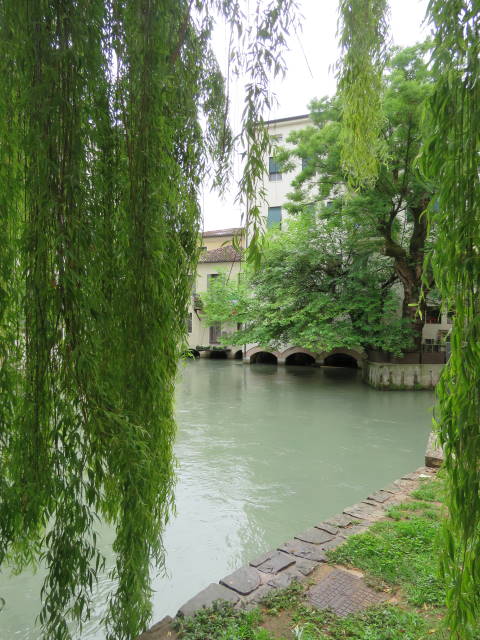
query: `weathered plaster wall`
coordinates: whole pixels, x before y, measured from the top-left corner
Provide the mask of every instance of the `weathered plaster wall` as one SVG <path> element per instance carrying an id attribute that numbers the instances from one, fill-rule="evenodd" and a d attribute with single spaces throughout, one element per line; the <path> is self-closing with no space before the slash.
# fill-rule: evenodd
<path id="1" fill-rule="evenodd" d="M 444 366 L 443 364 L 406 364 L 374 363 L 369 361 L 364 368 L 364 381 L 371 386 L 378 389 L 392 390 L 399 389 L 433 389 L 438 382 Z"/>

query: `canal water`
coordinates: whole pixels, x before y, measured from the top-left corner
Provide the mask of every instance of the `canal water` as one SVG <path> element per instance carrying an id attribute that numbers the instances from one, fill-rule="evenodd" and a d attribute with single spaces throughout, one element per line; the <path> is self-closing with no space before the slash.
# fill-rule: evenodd
<path id="1" fill-rule="evenodd" d="M 173 615 L 181 604 L 211 582 L 215 582 L 261 552 L 271 549 L 300 531 L 339 511 L 422 464 L 431 418 L 433 394 L 429 392 L 379 392 L 362 384 L 360 371 L 336 368 L 279 367 L 271 365 L 248 365 L 234 361 L 202 360 L 183 365 L 177 391 L 178 433 L 176 451 L 179 465 L 176 494 L 177 514 L 168 526 L 165 535 L 168 575 L 154 577 L 154 622 L 168 614 Z M 0 640 L 35 640 L 41 636 L 34 623 L 39 607 L 39 593 L 44 575 L 41 569 L 34 575 L 27 571 L 16 577 L 0 574 L 0 596 L 7 602 L 0 614 Z M 94 618 L 83 631 L 81 640 L 104 640 L 98 625 L 112 584 L 106 575 L 99 583 L 97 598 L 99 604 Z M 114 534 L 107 529 L 101 532 L 103 546 L 111 565 L 112 560 L 108 550 Z"/>

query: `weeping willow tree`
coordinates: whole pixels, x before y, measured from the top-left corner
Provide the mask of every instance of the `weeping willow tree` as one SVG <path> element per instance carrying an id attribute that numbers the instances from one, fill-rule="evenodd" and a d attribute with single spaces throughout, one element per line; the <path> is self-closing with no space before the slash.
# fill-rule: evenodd
<path id="1" fill-rule="evenodd" d="M 150 569 L 152 562 L 161 570 L 165 564 L 161 533 L 173 509 L 174 459 L 172 450 L 174 438 L 173 395 L 178 359 L 183 346 L 188 295 L 197 257 L 199 222 L 198 191 L 210 163 L 217 167 L 216 184 L 223 185 L 232 143 L 226 119 L 228 108 L 225 84 L 210 46 L 216 14 L 224 17 L 232 33 L 230 54 L 238 74 L 246 70 L 250 76 L 244 120 L 250 152 L 244 182 L 251 191 L 256 188 L 252 167 L 257 166 L 267 140 L 256 123 L 269 99 L 266 84 L 268 73 L 282 71 L 281 47 L 295 6 L 292 0 L 274 0 L 261 6 L 250 23 L 236 0 L 200 2 L 188 0 L 0 0 L 0 464 L 0 563 L 14 564 L 18 569 L 41 560 L 47 568 L 40 621 L 46 639 L 71 638 L 71 623 L 81 626 L 91 615 L 93 585 L 106 563 L 98 547 L 96 530 L 99 519 L 109 522 L 115 529 L 116 591 L 111 595 L 105 619 L 109 639 L 133 639 L 147 624 L 151 611 Z"/>
<path id="2" fill-rule="evenodd" d="M 434 253 L 429 257 L 433 270 L 436 284 L 447 307 L 455 312 L 456 317 L 451 336 L 451 355 L 437 390 L 439 401 L 437 427 L 444 450 L 448 482 L 448 518 L 445 525 L 442 567 L 447 586 L 448 625 L 456 637 L 465 639 L 475 636 L 480 616 L 480 263 L 480 82 L 480 3 L 476 0 L 430 0 L 427 16 L 433 28 L 432 68 L 435 80 L 434 91 L 429 103 L 427 117 L 431 132 L 424 144 L 421 160 L 424 172 L 431 180 L 437 194 L 427 214 L 437 238 Z M 372 103 L 367 109 L 356 113 L 356 131 L 368 141 L 370 134 L 370 118 L 375 116 L 376 104 Z M 358 13 L 360 5 L 377 5 L 376 0 L 353 0 L 342 4 L 343 21 L 346 25 L 351 13 Z M 357 179 L 375 180 L 375 145 L 370 162 L 359 163 Z M 376 51 L 382 47 L 382 29 L 373 32 L 368 28 L 362 32 L 371 50 Z M 343 74 L 348 77 L 350 60 L 355 56 L 355 46 L 351 46 Z M 362 78 L 350 76 L 349 82 L 359 91 Z"/>

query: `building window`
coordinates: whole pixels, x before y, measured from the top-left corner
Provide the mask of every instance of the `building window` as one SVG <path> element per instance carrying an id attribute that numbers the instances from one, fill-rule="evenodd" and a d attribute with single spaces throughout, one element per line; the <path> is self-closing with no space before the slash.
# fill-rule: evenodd
<path id="1" fill-rule="evenodd" d="M 280 165 L 278 161 L 272 156 L 269 159 L 269 181 L 282 181 L 282 175 Z"/>
<path id="2" fill-rule="evenodd" d="M 440 309 L 436 307 L 427 307 L 425 316 L 425 320 L 426 324 L 440 324 L 441 322 L 441 316 Z"/>
<path id="3" fill-rule="evenodd" d="M 236 327 L 237 331 L 241 331 L 242 329 L 242 323 L 237 323 Z"/>
<path id="4" fill-rule="evenodd" d="M 267 227 L 271 227 L 273 225 L 281 225 L 282 215 L 281 207 L 269 207 L 268 212 L 267 223 Z"/>
<path id="5" fill-rule="evenodd" d="M 302 157 L 301 160 L 301 165 L 302 171 L 306 169 L 309 166 L 310 162 L 308 158 Z"/>
<path id="6" fill-rule="evenodd" d="M 188 333 L 192 333 L 192 312 L 188 313 L 186 320 L 187 328 Z"/>
<path id="7" fill-rule="evenodd" d="M 221 323 L 216 323 L 209 327 L 209 343 L 212 344 L 218 344 L 221 334 Z"/>
<path id="8" fill-rule="evenodd" d="M 215 278 L 216 278 L 220 275 L 217 273 L 213 274 L 208 274 L 207 277 L 207 288 L 209 289 L 211 286 Z"/>

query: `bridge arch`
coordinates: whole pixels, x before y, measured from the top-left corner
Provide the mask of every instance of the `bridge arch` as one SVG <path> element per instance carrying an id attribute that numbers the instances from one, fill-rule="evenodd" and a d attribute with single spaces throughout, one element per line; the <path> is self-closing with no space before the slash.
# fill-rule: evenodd
<path id="1" fill-rule="evenodd" d="M 364 355 L 360 350 L 337 348 L 320 353 L 318 358 L 321 363 L 326 366 L 333 366 L 353 368 L 363 368 L 363 363 Z"/>
<path id="2" fill-rule="evenodd" d="M 269 351 L 260 347 L 253 347 L 246 352 L 246 356 L 245 360 L 251 364 L 265 363 L 272 364 L 277 364 L 280 356 L 279 352 L 273 351 Z"/>
<path id="3" fill-rule="evenodd" d="M 307 349 L 299 347 L 291 347 L 282 352 L 280 361 L 286 365 L 290 365 L 311 366 L 315 364 L 317 360 L 317 356 L 318 355 Z"/>

